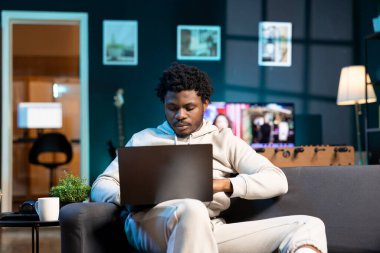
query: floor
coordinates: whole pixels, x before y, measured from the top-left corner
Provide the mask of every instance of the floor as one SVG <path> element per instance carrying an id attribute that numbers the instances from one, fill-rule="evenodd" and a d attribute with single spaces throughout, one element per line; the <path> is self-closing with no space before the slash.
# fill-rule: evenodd
<path id="1" fill-rule="evenodd" d="M 32 253 L 32 232 L 31 228 L 0 228 L 0 253 Z M 60 227 L 41 227 L 39 230 L 39 241 L 40 239 L 39 247 L 40 245 L 39 252 L 42 253 L 60 253 Z"/>

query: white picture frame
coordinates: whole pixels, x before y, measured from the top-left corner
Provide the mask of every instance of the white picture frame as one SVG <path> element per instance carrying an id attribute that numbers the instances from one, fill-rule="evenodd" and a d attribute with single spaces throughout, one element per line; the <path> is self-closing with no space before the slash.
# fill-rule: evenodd
<path id="1" fill-rule="evenodd" d="M 133 20 L 103 20 L 103 65 L 138 65 L 138 22 Z"/>
<path id="2" fill-rule="evenodd" d="M 259 32 L 258 55 L 258 64 L 261 66 L 278 66 L 287 67 L 291 66 L 292 62 L 292 46 L 291 42 L 292 38 L 292 24 L 289 22 L 259 22 Z"/>
<path id="3" fill-rule="evenodd" d="M 215 61 L 221 61 L 221 27 L 219 26 L 188 25 L 177 25 L 177 60 L 192 60 Z"/>

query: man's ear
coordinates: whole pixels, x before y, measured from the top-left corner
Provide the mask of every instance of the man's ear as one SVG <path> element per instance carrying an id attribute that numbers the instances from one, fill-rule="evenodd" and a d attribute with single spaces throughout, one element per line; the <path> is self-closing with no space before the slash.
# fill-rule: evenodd
<path id="1" fill-rule="evenodd" d="M 209 100 L 205 100 L 203 103 L 203 111 L 205 112 L 209 104 Z"/>

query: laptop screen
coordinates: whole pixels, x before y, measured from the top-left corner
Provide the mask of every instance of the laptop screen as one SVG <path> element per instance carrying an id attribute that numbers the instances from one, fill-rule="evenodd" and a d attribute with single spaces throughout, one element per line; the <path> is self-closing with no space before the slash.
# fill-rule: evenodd
<path id="1" fill-rule="evenodd" d="M 120 196 L 122 205 L 148 205 L 157 204 L 167 200 L 186 198 L 191 198 L 203 201 L 211 201 L 213 193 L 212 184 L 212 144 L 196 144 L 194 145 L 177 145 L 155 146 L 123 147 L 118 150 L 119 173 L 120 179 Z"/>

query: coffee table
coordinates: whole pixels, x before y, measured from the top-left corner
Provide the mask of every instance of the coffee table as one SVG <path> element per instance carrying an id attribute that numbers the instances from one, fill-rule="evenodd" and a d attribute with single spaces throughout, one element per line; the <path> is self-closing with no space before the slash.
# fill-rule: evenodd
<path id="1" fill-rule="evenodd" d="M 32 253 L 37 252 L 35 253 L 39 253 L 39 227 L 46 227 L 59 226 L 60 224 L 58 220 L 56 221 L 32 221 L 12 220 L 0 220 L 0 227 L 31 227 L 32 229 Z"/>

